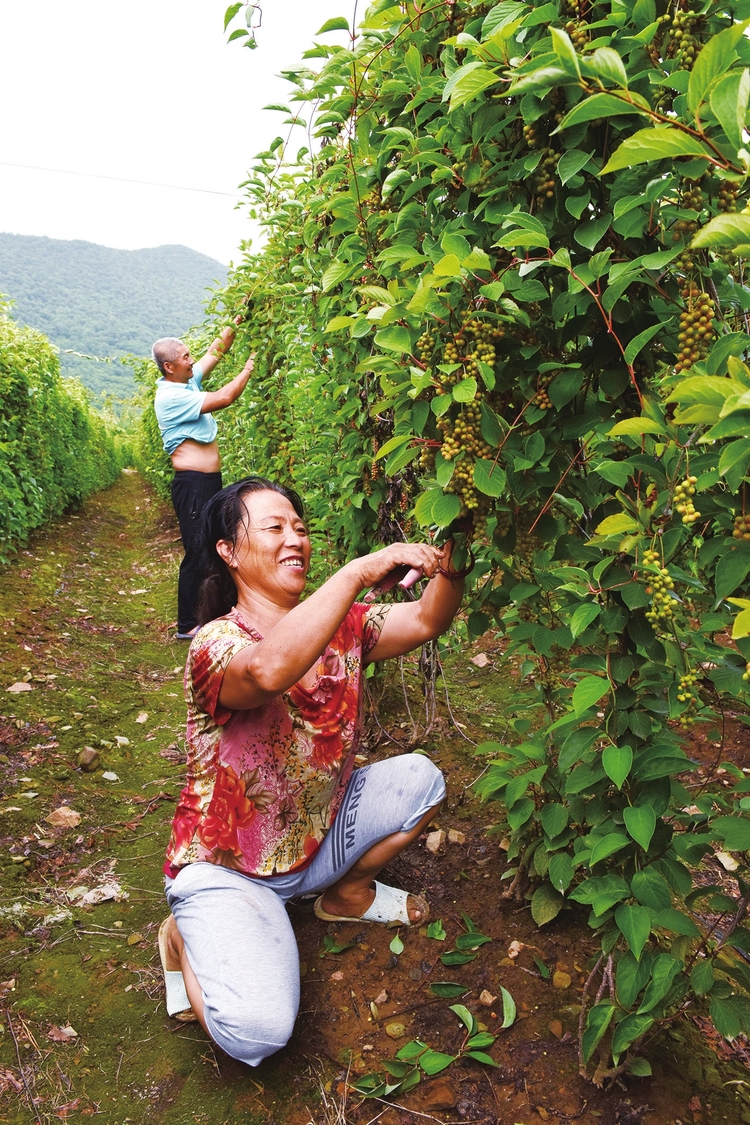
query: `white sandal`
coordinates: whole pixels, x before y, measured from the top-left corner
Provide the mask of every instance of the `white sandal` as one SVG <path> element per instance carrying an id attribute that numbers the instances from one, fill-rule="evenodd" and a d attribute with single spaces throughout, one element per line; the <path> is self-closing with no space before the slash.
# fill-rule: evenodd
<path id="1" fill-rule="evenodd" d="M 322 906 L 322 895 L 317 898 L 314 907 L 314 913 L 321 920 L 332 922 L 376 922 L 384 924 L 397 923 L 408 926 L 413 924 L 408 916 L 407 899 L 412 896 L 422 914 L 416 925 L 422 925 L 429 916 L 429 905 L 423 897 L 399 888 L 395 888 L 375 881 L 375 898 L 366 912 L 360 917 L 353 917 L 330 915 Z"/>
<path id="2" fill-rule="evenodd" d="M 166 994 L 166 1009 L 168 1015 L 177 1019 L 182 1022 L 193 1022 L 198 1019 L 191 1006 L 186 990 L 182 972 L 167 969 L 167 928 L 170 923 L 171 915 L 161 923 L 158 933 L 158 946 L 165 984 Z"/>

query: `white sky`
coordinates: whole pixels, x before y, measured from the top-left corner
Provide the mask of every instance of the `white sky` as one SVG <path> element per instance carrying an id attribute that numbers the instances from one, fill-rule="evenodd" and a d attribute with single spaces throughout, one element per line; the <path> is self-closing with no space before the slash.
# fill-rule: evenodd
<path id="1" fill-rule="evenodd" d="M 265 104 L 287 101 L 288 84 L 275 75 L 296 66 L 324 22 L 337 14 L 352 19 L 354 0 L 264 0 L 256 51 L 226 41 L 222 23 L 228 0 L 0 0 L 0 93 L 3 120 L 0 153 L 0 231 L 86 240 L 126 250 L 179 242 L 226 263 L 237 259 L 240 240 L 258 236 L 244 208 L 236 211 L 239 189 L 254 155 L 287 130 L 282 113 L 260 111 Z M 14 167 L 11 163 L 213 190 L 228 196 L 166 189 Z M 320 37 L 325 43 L 346 42 L 345 32 Z M 246 25 L 241 12 L 229 29 Z M 320 59 L 305 64 L 317 69 Z"/>

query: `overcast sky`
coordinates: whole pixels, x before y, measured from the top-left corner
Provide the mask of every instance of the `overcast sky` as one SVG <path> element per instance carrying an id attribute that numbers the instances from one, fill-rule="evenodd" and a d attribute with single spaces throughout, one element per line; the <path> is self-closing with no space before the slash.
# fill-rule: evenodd
<path id="1" fill-rule="evenodd" d="M 275 75 L 297 64 L 324 22 L 336 14 L 351 18 L 355 0 L 264 0 L 256 51 L 227 43 L 222 21 L 228 0 L 0 0 L 0 95 L 3 107 L 2 146 L 0 150 L 0 231 L 68 239 L 82 239 L 128 250 L 179 242 L 226 263 L 236 259 L 240 241 L 255 234 L 245 210 L 236 210 L 239 188 L 254 155 L 282 131 L 282 114 L 262 111 L 264 105 L 285 100 L 289 85 Z M 63 173 L 83 173 L 168 184 L 176 188 L 155 187 Z M 321 41 L 344 42 L 346 36 L 339 32 Z M 229 28 L 245 26 L 242 12 Z M 174 190 L 179 187 L 201 188 L 203 192 Z"/>

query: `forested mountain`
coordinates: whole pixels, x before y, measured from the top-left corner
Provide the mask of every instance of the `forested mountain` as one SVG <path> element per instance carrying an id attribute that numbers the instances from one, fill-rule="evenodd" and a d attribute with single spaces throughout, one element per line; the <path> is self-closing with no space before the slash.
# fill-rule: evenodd
<path id="1" fill-rule="evenodd" d="M 78 376 L 84 384 L 96 393 L 107 391 L 127 397 L 135 386 L 128 368 L 66 354 L 66 349 L 102 358 L 128 354 L 147 355 L 155 338 L 167 335 L 180 336 L 202 319 L 207 290 L 224 283 L 227 270 L 221 263 L 182 245 L 169 245 L 132 251 L 116 249 L 88 242 L 0 233 L 0 292 L 14 300 L 12 315 L 21 323 L 42 331 L 60 350 L 62 372 Z"/>

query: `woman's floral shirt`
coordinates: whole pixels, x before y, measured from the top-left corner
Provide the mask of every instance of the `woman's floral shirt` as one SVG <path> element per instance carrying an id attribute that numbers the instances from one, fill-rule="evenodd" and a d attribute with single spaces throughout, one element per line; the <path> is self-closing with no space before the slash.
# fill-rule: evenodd
<path id="1" fill-rule="evenodd" d="M 388 606 L 354 604 L 318 662 L 316 681 L 308 691 L 298 684 L 261 707 L 242 711 L 224 709 L 218 701 L 225 670 L 234 656 L 263 638 L 235 611 L 204 626 L 191 644 L 185 676 L 187 707 L 187 783 L 179 797 L 164 869 L 170 875 L 191 862 L 206 861 L 231 867 L 246 874 L 269 875 L 296 870 L 310 861 L 334 819 L 352 770 L 359 736 L 361 713 L 361 679 L 363 660 L 377 642 Z"/>

